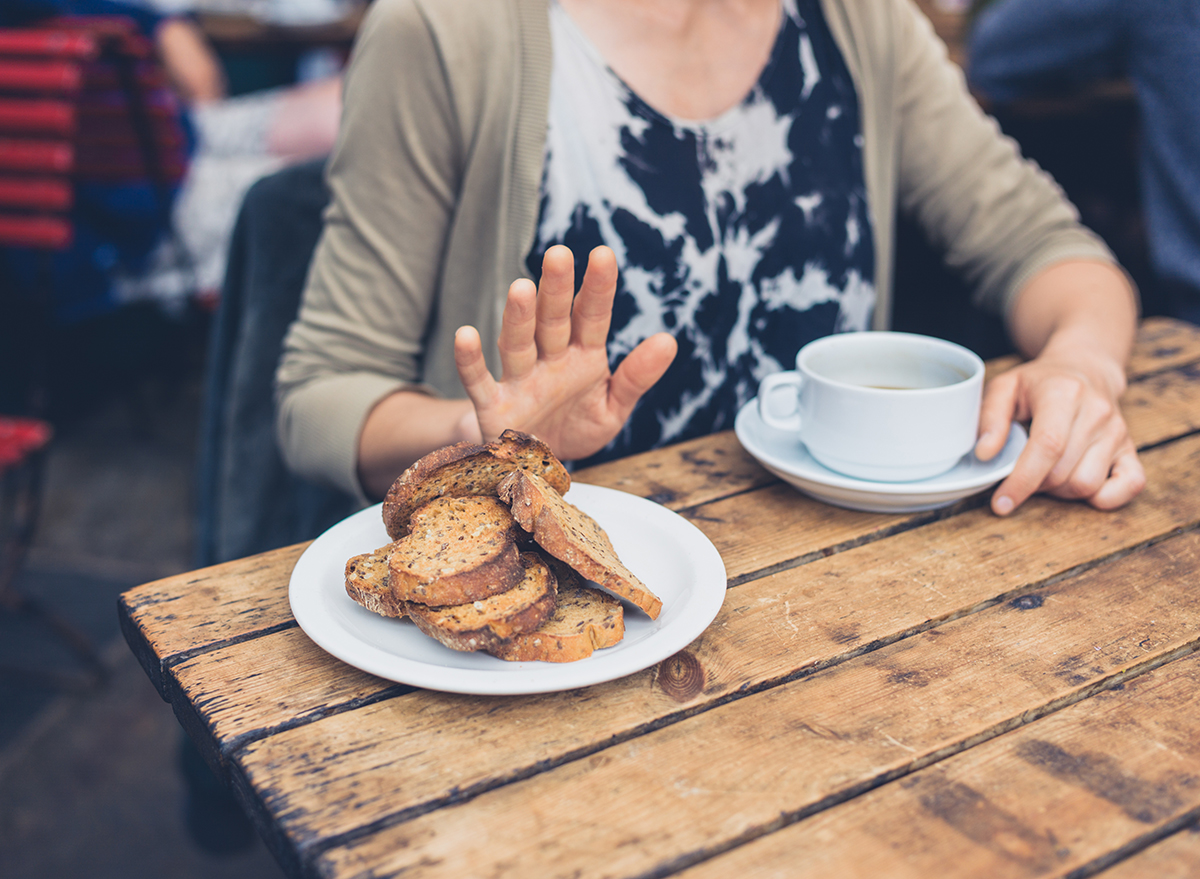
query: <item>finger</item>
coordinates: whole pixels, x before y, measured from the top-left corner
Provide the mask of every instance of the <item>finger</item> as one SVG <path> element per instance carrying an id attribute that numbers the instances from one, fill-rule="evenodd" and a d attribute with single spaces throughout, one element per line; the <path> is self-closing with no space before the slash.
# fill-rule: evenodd
<path id="1" fill-rule="evenodd" d="M 1063 499 L 1084 499 L 1093 497 L 1109 478 L 1112 467 L 1127 437 L 1123 423 L 1115 422 L 1111 427 L 1103 432 L 1086 450 L 1073 470 L 1060 480 L 1056 480 L 1053 470 L 1041 489 Z"/>
<path id="2" fill-rule="evenodd" d="M 529 374 L 537 364 L 538 354 L 535 339 L 537 318 L 536 313 L 537 289 L 529 279 L 520 279 L 511 283 L 505 305 L 498 345 L 502 370 L 502 380 L 518 380 Z"/>
<path id="3" fill-rule="evenodd" d="M 1096 493 L 1088 499 L 1090 504 L 1098 509 L 1105 510 L 1115 509 L 1127 503 L 1143 490 L 1146 484 L 1145 472 L 1132 442 L 1130 439 L 1122 448 L 1113 463 L 1110 476 Z"/>
<path id="4" fill-rule="evenodd" d="M 454 357 L 460 379 L 469 398 L 476 407 L 485 407 L 493 402 L 498 391 L 496 382 L 488 370 L 483 356 L 481 339 L 477 330 L 470 326 L 463 326 L 456 331 L 454 339 Z"/>
<path id="5" fill-rule="evenodd" d="M 675 357 L 677 350 L 677 341 L 668 333 L 657 333 L 640 343 L 624 358 L 611 378 L 608 397 L 610 410 L 624 419 L 632 410 L 638 399 L 660 379 Z"/>
<path id="6" fill-rule="evenodd" d="M 1086 498 L 1095 493 L 1107 478 L 1118 449 L 1127 438 L 1127 429 L 1112 404 L 1102 398 L 1090 397 L 1083 400 L 1072 428 L 1072 432 L 1066 449 L 1043 483 L 1043 488 L 1061 497 Z"/>
<path id="7" fill-rule="evenodd" d="M 537 290 L 536 311 L 536 347 L 543 357 L 553 357 L 565 350 L 571 341 L 571 315 L 575 284 L 573 255 L 566 246 L 556 245 L 547 250 L 544 256 L 542 276 Z"/>
<path id="8" fill-rule="evenodd" d="M 1011 474 L 1001 484 L 992 497 L 992 510 L 999 515 L 1007 515 L 1041 487 L 1046 478 L 1067 449 L 1079 404 L 1078 394 L 1072 394 L 1070 385 L 1057 385 L 1041 395 L 1030 407 L 1035 413 L 1031 424 L 1029 440 L 1019 457 Z"/>
<path id="9" fill-rule="evenodd" d="M 592 250 L 579 294 L 575 301 L 572 325 L 572 342 L 585 348 L 606 347 L 618 277 L 618 269 L 615 254 L 607 247 L 601 246 Z"/>
<path id="10" fill-rule="evenodd" d="M 1009 373 L 1000 376 L 989 383 L 985 389 L 980 413 L 979 434 L 975 448 L 976 457 L 981 461 L 989 461 L 999 453 L 1006 443 L 1016 412 L 1019 381 L 1015 374 Z"/>

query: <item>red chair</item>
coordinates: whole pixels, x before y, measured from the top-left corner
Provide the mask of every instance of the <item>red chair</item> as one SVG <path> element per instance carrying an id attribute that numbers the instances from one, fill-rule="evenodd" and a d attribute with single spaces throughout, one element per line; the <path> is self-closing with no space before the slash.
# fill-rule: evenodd
<path id="1" fill-rule="evenodd" d="M 38 253 L 40 275 L 30 296 L 38 316 L 26 330 L 37 339 L 29 348 L 42 357 L 49 348 L 54 300 L 52 255 L 73 245 L 77 186 L 84 183 L 148 183 L 156 195 L 163 228 L 169 228 L 170 193 L 187 169 L 187 145 L 178 105 L 150 44 L 130 20 L 119 16 L 58 17 L 21 28 L 0 29 L 0 247 Z M 39 508 L 42 471 L 51 429 L 40 417 L 46 412 L 45 363 L 31 364 L 30 418 L 0 417 L 0 608 L 39 618 L 86 663 L 91 681 L 101 680 L 105 671 L 89 641 L 69 624 L 17 589 L 16 581 L 33 537 Z"/>
<path id="2" fill-rule="evenodd" d="M 127 18 L 94 16 L 57 18 L 28 28 L 0 29 L 0 245 L 58 250 L 70 246 L 72 235 L 71 210 L 74 187 L 81 182 L 120 182 L 149 181 L 161 197 L 165 220 L 169 188 L 182 178 L 187 162 L 187 146 L 177 102 L 147 40 Z"/>

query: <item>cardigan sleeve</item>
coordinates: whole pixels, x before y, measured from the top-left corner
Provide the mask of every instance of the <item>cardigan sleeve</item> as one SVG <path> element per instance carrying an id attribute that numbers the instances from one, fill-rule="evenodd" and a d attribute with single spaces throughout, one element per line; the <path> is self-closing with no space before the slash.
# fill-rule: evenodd
<path id="1" fill-rule="evenodd" d="M 298 317 L 289 331 L 277 375 L 277 433 L 284 459 L 294 472 L 363 497 L 356 470 L 358 436 L 368 413 L 380 399 L 406 386 L 431 391 L 422 381 L 423 345 L 435 303 L 442 258 L 457 199 L 462 162 L 462 139 L 454 113 L 442 57 L 418 6 L 408 0 L 376 0 L 363 25 L 346 74 L 343 113 L 338 140 L 327 170 L 331 198 Z"/>
<path id="2" fill-rule="evenodd" d="M 975 290 L 976 303 L 998 314 L 1006 314 L 1021 289 L 1039 271 L 1057 262 L 1075 259 L 1114 262 L 1110 251 L 1098 237 L 1079 223 L 1077 212 L 1054 181 L 1032 162 L 1021 156 L 1015 143 L 1001 134 L 995 121 L 985 115 L 968 91 L 961 69 L 947 59 L 946 51 L 927 20 L 909 0 L 893 0 L 897 203 L 916 217 L 934 244 L 943 248 L 948 265 L 960 271 Z"/>

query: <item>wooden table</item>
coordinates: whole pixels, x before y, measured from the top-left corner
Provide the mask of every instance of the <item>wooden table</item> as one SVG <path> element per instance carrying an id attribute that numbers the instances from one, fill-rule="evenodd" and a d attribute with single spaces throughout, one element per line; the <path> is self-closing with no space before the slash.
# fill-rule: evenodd
<path id="1" fill-rule="evenodd" d="M 719 549 L 728 571 L 728 595 L 714 624 L 686 650 L 648 670 L 611 683 L 552 695 L 483 698 L 416 690 L 364 674 L 315 648 L 290 615 L 286 584 L 302 545 L 147 584 L 124 594 L 119 607 L 126 637 L 148 674 L 216 769 L 229 778 L 273 851 L 290 875 L 334 877 L 765 876 L 976 877 L 1015 876 L 1196 877 L 1200 870 L 1200 335 L 1192 326 L 1155 318 L 1142 327 L 1124 406 L 1150 480 L 1139 499 L 1114 514 L 1038 496 L 1006 520 L 992 516 L 982 495 L 937 513 L 873 515 L 824 506 L 770 477 L 726 433 L 595 468 L 576 478 L 655 499 L 699 526 Z"/>

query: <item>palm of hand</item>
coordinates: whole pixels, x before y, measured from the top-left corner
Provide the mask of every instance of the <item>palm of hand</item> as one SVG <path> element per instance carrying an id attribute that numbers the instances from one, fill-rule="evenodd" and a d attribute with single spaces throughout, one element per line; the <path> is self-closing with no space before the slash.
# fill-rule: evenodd
<path id="1" fill-rule="evenodd" d="M 659 379 L 675 355 L 675 340 L 663 332 L 643 341 L 610 374 L 606 345 L 617 278 L 616 259 L 608 248 L 598 248 L 591 254 L 582 287 L 575 296 L 573 257 L 567 248 L 559 246 L 547 251 L 540 287 L 521 279 L 510 287 L 499 341 L 502 375 L 498 382 L 487 371 L 478 334 L 473 328 L 461 328 L 456 337 L 456 361 L 463 384 L 472 402 L 483 438 L 490 440 L 509 427 L 537 435 L 563 460 L 581 459 L 601 449 L 619 432 L 638 399 Z"/>

